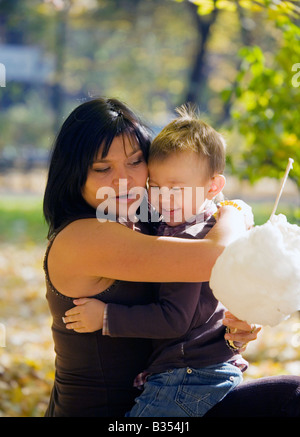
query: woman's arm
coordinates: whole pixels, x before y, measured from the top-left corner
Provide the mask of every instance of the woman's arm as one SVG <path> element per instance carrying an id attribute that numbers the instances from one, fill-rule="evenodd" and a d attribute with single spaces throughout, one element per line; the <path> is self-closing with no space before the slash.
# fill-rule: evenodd
<path id="1" fill-rule="evenodd" d="M 94 219 L 79 220 L 70 224 L 56 238 L 51 249 L 52 256 L 63 263 L 64 269 L 76 272 L 81 276 L 114 278 L 118 280 L 149 282 L 205 282 L 209 280 L 212 268 L 217 258 L 228 244 L 246 232 L 244 215 L 234 207 L 227 206 L 222 208 L 218 222 L 203 240 L 191 240 L 168 237 L 158 237 L 146 235 L 135 232 L 117 223 L 100 223 Z"/>

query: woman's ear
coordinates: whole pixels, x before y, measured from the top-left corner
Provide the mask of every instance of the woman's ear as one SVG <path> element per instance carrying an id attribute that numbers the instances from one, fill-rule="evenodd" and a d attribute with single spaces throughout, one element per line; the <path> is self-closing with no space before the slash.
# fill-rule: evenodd
<path id="1" fill-rule="evenodd" d="M 225 185 L 226 181 L 225 177 L 222 175 L 215 175 L 211 180 L 208 193 L 207 196 L 207 198 L 211 200 L 212 199 L 218 194 L 222 191 Z"/>

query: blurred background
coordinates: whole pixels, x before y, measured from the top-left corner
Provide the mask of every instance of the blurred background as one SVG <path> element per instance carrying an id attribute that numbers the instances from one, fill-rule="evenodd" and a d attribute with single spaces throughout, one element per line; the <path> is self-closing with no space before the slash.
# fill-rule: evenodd
<path id="1" fill-rule="evenodd" d="M 228 144 L 226 197 L 244 199 L 253 207 L 256 224 L 262 224 L 269 218 L 289 157 L 295 160 L 276 212 L 286 214 L 290 223 L 300 225 L 300 2 L 273 0 L 192 0 L 0 0 L 0 416 L 43 416 L 53 380 L 54 357 L 49 314 L 46 302 L 42 262 L 46 244 L 47 229 L 42 214 L 42 200 L 50 151 L 57 130 L 71 110 L 89 98 L 99 96 L 116 97 L 124 101 L 143 117 L 155 134 L 173 117 L 175 107 L 187 102 L 197 103 L 203 118 L 224 134 Z M 278 374 L 300 374 L 300 318 L 295 313 L 289 320 L 272 329 L 265 328 L 256 343 L 249 346 L 245 356 L 251 363 L 245 379 Z"/>

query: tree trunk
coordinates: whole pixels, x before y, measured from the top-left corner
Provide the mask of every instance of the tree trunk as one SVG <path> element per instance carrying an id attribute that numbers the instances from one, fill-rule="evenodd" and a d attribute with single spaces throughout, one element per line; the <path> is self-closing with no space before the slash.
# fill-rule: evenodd
<path id="1" fill-rule="evenodd" d="M 54 84 L 52 88 L 52 104 L 54 112 L 54 132 L 56 133 L 62 123 L 63 114 L 64 108 L 64 95 L 63 84 L 64 70 L 65 58 L 66 38 L 67 26 L 68 12 L 68 8 L 57 12 L 57 16 L 55 57 L 56 64 L 55 69 L 55 80 Z"/>
<path id="2" fill-rule="evenodd" d="M 218 10 L 215 8 L 211 14 L 203 16 L 198 14 L 198 9 L 196 5 L 189 2 L 188 5 L 192 13 L 196 23 L 197 34 L 196 51 L 194 62 L 191 69 L 191 72 L 185 99 L 185 102 L 189 102 L 197 104 L 201 108 L 205 107 L 206 105 L 204 94 L 205 87 L 207 79 L 205 68 L 206 66 L 206 62 L 207 44 L 209 37 L 212 24 L 215 22 Z"/>
<path id="3" fill-rule="evenodd" d="M 253 35 L 251 31 L 252 30 L 247 29 L 244 25 L 245 16 L 243 8 L 242 8 L 237 0 L 236 1 L 237 7 L 237 11 L 239 18 L 241 39 L 243 46 L 249 46 L 253 45 Z M 222 124 L 229 120 L 230 120 L 230 116 L 232 104 L 233 103 L 231 98 L 224 103 L 223 112 L 223 113 L 219 121 L 220 124 Z M 236 68 L 239 72 L 241 64 L 241 61 L 239 61 Z M 233 89 L 235 89 L 237 85 L 236 82 L 233 85 Z"/>

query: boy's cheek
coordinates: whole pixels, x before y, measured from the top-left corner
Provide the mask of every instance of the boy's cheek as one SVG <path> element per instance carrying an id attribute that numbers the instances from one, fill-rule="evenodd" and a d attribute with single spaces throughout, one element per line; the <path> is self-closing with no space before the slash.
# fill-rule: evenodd
<path id="1" fill-rule="evenodd" d="M 148 191 L 148 199 L 150 203 L 155 209 L 155 210 L 160 212 L 161 214 L 161 207 L 160 202 L 159 195 L 155 195 L 155 192 L 153 195 L 153 192 L 150 188 Z"/>

